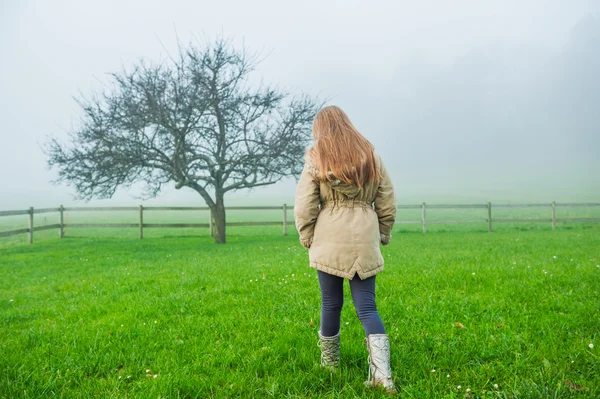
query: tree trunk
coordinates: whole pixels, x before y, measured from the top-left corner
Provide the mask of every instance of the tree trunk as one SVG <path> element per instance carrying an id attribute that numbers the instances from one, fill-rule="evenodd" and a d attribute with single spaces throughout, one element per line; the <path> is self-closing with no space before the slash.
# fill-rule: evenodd
<path id="1" fill-rule="evenodd" d="M 216 202 L 215 209 L 213 213 L 214 217 L 214 222 L 216 230 L 215 233 L 215 243 L 220 244 L 226 243 L 226 215 L 224 203 L 224 194 L 218 191 L 217 191 L 215 196 L 216 198 Z"/>

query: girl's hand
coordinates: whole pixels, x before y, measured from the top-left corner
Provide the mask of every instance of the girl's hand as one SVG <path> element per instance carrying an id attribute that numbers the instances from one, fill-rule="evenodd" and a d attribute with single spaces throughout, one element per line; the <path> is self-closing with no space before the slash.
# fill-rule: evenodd
<path id="1" fill-rule="evenodd" d="M 309 239 L 303 240 L 301 239 L 300 241 L 303 247 L 307 249 L 309 249 L 311 246 L 313 239 L 311 238 Z"/>
<path id="2" fill-rule="evenodd" d="M 391 237 L 391 233 L 390 235 L 380 234 L 380 240 L 382 245 L 384 245 L 384 246 L 389 244 Z"/>

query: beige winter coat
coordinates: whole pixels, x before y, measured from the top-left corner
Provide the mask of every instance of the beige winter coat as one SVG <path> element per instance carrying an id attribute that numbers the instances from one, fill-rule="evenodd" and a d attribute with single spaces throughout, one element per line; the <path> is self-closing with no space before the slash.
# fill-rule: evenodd
<path id="1" fill-rule="evenodd" d="M 396 208 L 393 185 L 381 160 L 377 157 L 378 167 L 383 178 L 379 181 L 359 189 L 356 185 L 337 182 L 319 182 L 316 169 L 307 157 L 297 189 L 294 208 L 296 226 L 303 246 L 309 249 L 310 266 L 318 270 L 351 280 L 357 273 L 362 280 L 375 275 L 384 269 L 384 261 L 380 249 L 380 243 L 385 245 L 389 243 L 392 228 L 395 222 Z"/>

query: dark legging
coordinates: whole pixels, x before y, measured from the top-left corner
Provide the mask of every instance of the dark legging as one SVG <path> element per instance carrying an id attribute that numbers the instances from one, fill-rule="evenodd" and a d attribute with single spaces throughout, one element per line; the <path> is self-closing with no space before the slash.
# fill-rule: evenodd
<path id="1" fill-rule="evenodd" d="M 318 271 L 318 275 L 322 298 L 321 325 L 321 335 L 327 337 L 337 335 L 340 329 L 340 317 L 343 304 L 343 285 L 344 279 L 324 272 Z M 385 328 L 379 315 L 376 307 L 375 294 L 375 275 L 362 281 L 357 275 L 351 280 L 349 280 L 352 297 L 358 317 L 362 324 L 366 335 L 375 334 L 385 334 Z"/>

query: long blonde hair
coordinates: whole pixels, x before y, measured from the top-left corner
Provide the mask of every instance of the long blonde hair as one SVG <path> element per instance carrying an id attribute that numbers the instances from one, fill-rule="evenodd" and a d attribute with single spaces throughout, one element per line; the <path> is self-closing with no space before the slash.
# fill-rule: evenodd
<path id="1" fill-rule="evenodd" d="M 320 180 L 325 181 L 331 181 L 338 180 L 342 182 L 355 184 L 360 188 L 367 184 L 381 179 L 374 153 L 374 147 L 354 126 L 345 112 L 337 106 L 326 106 L 318 112 L 313 122 L 313 135 L 316 143 L 309 151 L 309 155 L 314 165 L 318 171 Z"/>

